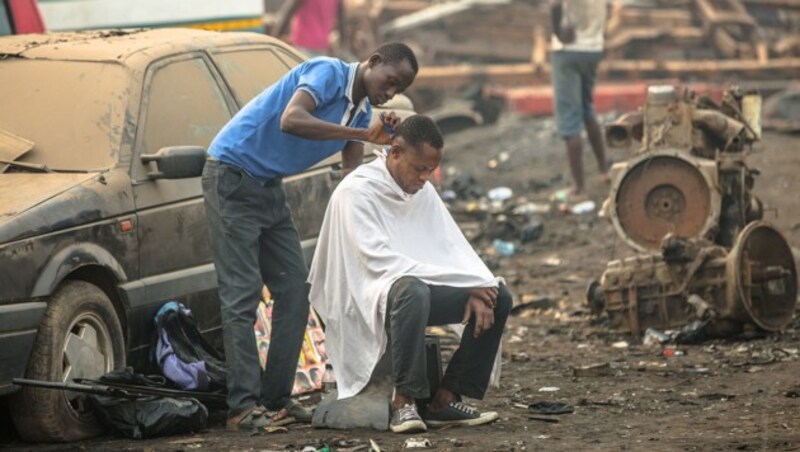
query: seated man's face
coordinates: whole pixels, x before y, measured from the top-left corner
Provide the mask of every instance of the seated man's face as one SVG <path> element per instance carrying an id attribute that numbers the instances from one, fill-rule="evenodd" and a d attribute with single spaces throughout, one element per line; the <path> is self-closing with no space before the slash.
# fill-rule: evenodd
<path id="1" fill-rule="evenodd" d="M 387 168 L 397 184 L 408 194 L 414 194 L 421 190 L 435 169 L 439 166 L 442 156 L 442 151 L 424 142 L 419 150 L 407 144 L 402 137 L 396 137 L 393 142 L 387 161 Z"/>

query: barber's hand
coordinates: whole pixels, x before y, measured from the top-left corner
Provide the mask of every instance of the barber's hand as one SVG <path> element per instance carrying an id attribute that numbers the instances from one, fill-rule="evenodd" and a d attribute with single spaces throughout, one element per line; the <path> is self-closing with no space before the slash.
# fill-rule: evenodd
<path id="1" fill-rule="evenodd" d="M 464 316 L 462 320 L 462 324 L 466 325 L 474 314 L 475 322 L 473 335 L 476 338 L 492 327 L 494 322 L 494 312 L 492 308 L 487 306 L 485 302 L 479 298 L 472 296 L 470 296 L 465 308 Z"/>
<path id="2" fill-rule="evenodd" d="M 372 143 L 379 144 L 390 144 L 392 137 L 400 123 L 400 119 L 393 111 L 388 113 L 381 113 L 379 120 L 370 126 L 367 131 L 367 140 Z"/>
<path id="3" fill-rule="evenodd" d="M 492 287 L 478 287 L 469 289 L 470 296 L 477 298 L 484 302 L 491 310 L 495 307 L 498 294 L 498 288 Z"/>

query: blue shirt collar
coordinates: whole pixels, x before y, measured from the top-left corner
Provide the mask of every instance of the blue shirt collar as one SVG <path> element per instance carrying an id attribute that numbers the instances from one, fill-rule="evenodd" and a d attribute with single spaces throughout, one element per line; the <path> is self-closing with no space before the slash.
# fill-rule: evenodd
<path id="1" fill-rule="evenodd" d="M 359 63 L 349 63 L 348 82 L 346 92 L 346 96 L 349 101 L 351 105 L 354 105 L 353 97 L 354 83 Z M 367 103 L 370 97 L 366 96 L 360 101 L 359 107 L 359 111 L 366 113 L 367 109 Z"/>

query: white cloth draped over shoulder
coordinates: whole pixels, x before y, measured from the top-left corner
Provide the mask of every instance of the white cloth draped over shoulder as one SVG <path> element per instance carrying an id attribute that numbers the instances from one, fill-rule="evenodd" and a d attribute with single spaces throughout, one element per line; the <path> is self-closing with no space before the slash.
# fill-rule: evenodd
<path id="1" fill-rule="evenodd" d="M 339 397 L 344 398 L 358 394 L 367 384 L 374 368 L 386 348 L 387 339 L 384 322 L 388 292 L 395 281 L 404 276 L 414 276 L 428 284 L 456 287 L 497 287 L 500 281 L 489 270 L 466 239 L 432 185 L 428 183 L 416 194 L 410 195 L 402 191 L 387 170 L 385 157 L 381 156 L 370 163 L 362 165 L 346 177 L 335 190 L 326 211 L 309 276 L 311 286 L 310 301 L 326 324 L 326 350 L 334 369 Z"/>

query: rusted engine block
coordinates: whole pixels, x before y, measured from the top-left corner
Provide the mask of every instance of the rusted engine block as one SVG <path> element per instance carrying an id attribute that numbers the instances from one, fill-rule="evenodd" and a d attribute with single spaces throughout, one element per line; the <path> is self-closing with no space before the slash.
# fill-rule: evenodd
<path id="1" fill-rule="evenodd" d="M 632 158 L 612 167 L 612 189 L 602 210 L 628 245 L 645 254 L 610 262 L 600 280 L 592 283 L 587 294 L 587 302 L 595 313 L 607 312 L 613 330 L 639 333 L 649 327 L 668 329 L 683 326 L 695 320 L 708 320 L 707 333 L 714 335 L 730 334 L 751 326 L 770 331 L 782 330 L 791 321 L 797 297 L 797 272 L 790 246 L 778 230 L 762 221 L 762 204 L 751 192 L 757 171 L 749 168 L 745 161 L 752 142 L 760 139 L 759 113 L 761 97 L 735 89 L 726 92 L 721 105 L 668 86 L 650 87 L 643 111 L 625 115 L 605 130 L 609 145 L 638 146 Z"/>
<path id="2" fill-rule="evenodd" d="M 743 93 L 736 89 L 726 92 L 721 106 L 706 98 L 697 98 L 689 91 L 678 92 L 673 86 L 652 86 L 643 111 L 625 115 L 605 130 L 609 146 L 639 146 L 633 158 L 614 165 L 612 169 L 612 186 L 604 211 L 627 244 L 640 251 L 658 251 L 662 238 L 669 233 L 688 238 L 704 238 L 729 248 L 746 223 L 762 218 L 762 204 L 751 192 L 757 172 L 747 167 L 745 160 L 752 143 L 760 138 L 759 118 L 760 98 L 757 94 Z"/>
<path id="3" fill-rule="evenodd" d="M 708 332 L 713 335 L 732 334 L 752 325 L 768 331 L 782 330 L 792 318 L 797 294 L 797 274 L 791 249 L 779 231 L 763 221 L 758 221 L 749 224 L 740 234 L 734 247 L 730 249 L 697 239 L 685 240 L 669 235 L 664 241 L 662 255 L 642 255 L 610 262 L 600 281 L 591 285 L 587 298 L 590 306 L 595 313 L 607 312 L 612 330 L 627 331 L 637 334 L 649 327 L 665 329 L 680 327 L 695 320 L 710 320 Z"/>

